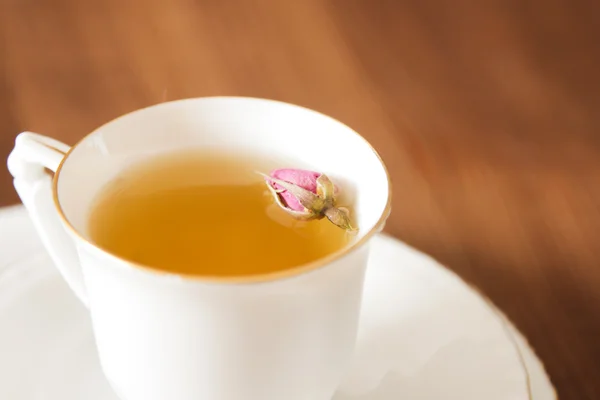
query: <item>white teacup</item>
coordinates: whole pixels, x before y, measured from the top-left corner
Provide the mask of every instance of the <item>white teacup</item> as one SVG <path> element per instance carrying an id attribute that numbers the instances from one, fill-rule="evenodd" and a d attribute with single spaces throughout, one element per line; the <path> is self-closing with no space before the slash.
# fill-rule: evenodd
<path id="1" fill-rule="evenodd" d="M 8 161 L 16 190 L 27 208 L 46 247 L 66 281 L 90 311 L 99 355 L 104 373 L 118 395 L 127 400 L 325 400 L 331 398 L 351 358 L 356 337 L 369 241 L 383 226 L 390 211 L 390 187 L 388 175 L 380 158 L 366 140 L 340 122 L 314 111 L 275 101 L 246 98 L 198 98 L 165 103 L 125 115 L 97 129 L 71 148 L 55 140 L 27 132 L 20 134 Z M 341 182 L 353 191 L 355 198 L 353 215 L 360 229 L 357 240 L 342 251 L 275 277 L 257 276 L 219 281 L 168 274 L 132 264 L 95 246 L 88 236 L 88 218 L 93 201 L 101 188 L 128 165 L 155 154 L 189 147 L 222 147 L 274 153 L 281 157 L 299 160 Z M 45 169 L 55 172 L 53 180 Z"/>

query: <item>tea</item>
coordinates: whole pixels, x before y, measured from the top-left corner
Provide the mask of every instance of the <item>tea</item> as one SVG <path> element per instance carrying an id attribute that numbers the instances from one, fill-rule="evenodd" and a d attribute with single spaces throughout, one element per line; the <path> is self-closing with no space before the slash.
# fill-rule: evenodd
<path id="1" fill-rule="evenodd" d="M 256 171 L 269 171 L 274 165 L 268 165 L 261 157 L 244 154 L 217 154 L 198 151 L 188 151 L 157 156 L 128 168 L 105 187 L 96 200 L 89 219 L 89 234 L 94 243 L 105 250 L 127 260 L 160 270 L 178 274 L 212 276 L 246 276 L 281 271 L 314 261 L 340 249 L 346 245 L 349 237 L 346 232 L 325 219 L 304 221 L 294 218 L 276 204 L 263 179 Z"/>

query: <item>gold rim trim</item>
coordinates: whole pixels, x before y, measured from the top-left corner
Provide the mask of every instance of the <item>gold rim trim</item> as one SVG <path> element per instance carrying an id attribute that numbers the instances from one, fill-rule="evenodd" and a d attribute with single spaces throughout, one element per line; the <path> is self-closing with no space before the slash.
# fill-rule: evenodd
<path id="1" fill-rule="evenodd" d="M 229 97 L 217 96 L 215 97 L 189 98 L 157 104 L 130 112 L 114 119 L 102 125 L 86 135 L 78 141 L 65 153 L 54 174 L 52 185 L 52 193 L 54 204 L 65 227 L 88 247 L 100 252 L 114 260 L 142 270 L 155 275 L 178 277 L 185 280 L 189 280 L 209 282 L 238 284 L 243 283 L 258 283 L 278 280 L 295 277 L 324 267 L 332 262 L 342 258 L 362 246 L 377 233 L 382 230 L 391 212 L 392 183 L 387 168 L 380 155 L 364 137 L 344 123 L 317 111 L 297 105 L 269 99 L 246 97 Z M 210 275 L 178 274 L 167 272 L 139 263 L 133 262 L 112 253 L 98 246 L 87 239 L 76 229 L 72 225 L 67 218 L 58 199 L 58 183 L 63 166 L 75 149 L 89 137 L 117 121 L 148 110 L 166 105 L 196 101 L 201 100 L 205 101 L 214 100 L 232 100 L 271 103 L 296 108 L 305 112 L 313 113 L 342 125 L 364 142 L 377 158 L 386 176 L 388 193 L 385 207 L 378 220 L 371 229 L 355 242 L 332 254 L 309 263 L 285 270 L 270 273 L 245 276 L 226 276 Z"/>
<path id="2" fill-rule="evenodd" d="M 528 340 L 506 314 L 499 309 L 489 297 L 485 294 L 476 286 L 466 281 L 453 271 L 438 262 L 439 265 L 453 274 L 462 282 L 481 298 L 487 306 L 490 311 L 495 314 L 501 324 L 505 334 L 517 352 L 518 360 L 521 366 L 525 376 L 525 383 L 527 392 L 528 400 L 534 400 L 533 395 L 531 376 L 526 364 L 524 355 L 517 339 L 516 334 L 521 334 L 527 348 L 540 362 L 542 366 L 542 371 L 549 380 L 553 395 L 553 400 L 558 400 L 558 395 L 555 386 L 551 381 L 545 366 L 541 361 L 539 357 L 531 346 Z"/>
<path id="3" fill-rule="evenodd" d="M 525 383 L 528 400 L 534 400 L 531 385 L 531 379 L 529 371 L 525 362 L 525 358 L 514 334 L 511 329 L 517 330 L 516 326 L 510 321 L 506 315 L 497 308 L 493 302 L 476 287 L 470 284 L 467 284 L 487 305 L 491 312 L 495 314 L 502 326 L 505 335 L 514 347 L 517 354 L 518 361 L 522 369 L 525 376 Z M 462 278 L 458 278 L 462 281 L 466 283 Z"/>
<path id="4" fill-rule="evenodd" d="M 63 155 L 63 160 L 61 160 L 61 164 L 62 162 L 68 153 L 69 152 L 65 152 L 55 147 L 43 142 L 37 142 L 40 144 L 54 151 Z M 57 169 L 58 171 L 58 168 Z"/>
<path id="5" fill-rule="evenodd" d="M 436 259 L 431 258 L 432 261 L 445 271 L 457 279 L 468 289 L 477 295 L 484 303 L 491 313 L 495 315 L 502 328 L 504 334 L 515 350 L 517 354 L 518 362 L 523 372 L 525 380 L 525 387 L 528 400 L 534 400 L 531 381 L 531 376 L 526 364 L 524 355 L 515 335 L 515 333 L 520 333 L 515 324 L 495 305 L 493 301 L 476 286 L 465 280 L 451 269 L 447 267 Z M 554 395 L 554 400 L 558 400 L 555 387 L 551 384 Z M 526 340 L 526 347 L 537 357 L 530 345 Z M 543 372 L 548 376 L 544 365 Z M 419 253 L 426 254 L 417 249 L 416 249 Z"/>

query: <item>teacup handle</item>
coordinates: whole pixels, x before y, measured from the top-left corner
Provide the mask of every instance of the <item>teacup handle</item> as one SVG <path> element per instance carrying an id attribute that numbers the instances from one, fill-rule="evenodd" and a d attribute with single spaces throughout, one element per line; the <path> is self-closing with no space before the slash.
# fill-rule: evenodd
<path id="1" fill-rule="evenodd" d="M 8 158 L 8 168 L 14 179 L 14 186 L 18 194 L 27 210 L 44 245 L 61 274 L 80 300 L 87 306 L 87 297 L 78 255 L 74 242 L 65 230 L 53 201 L 52 186 L 52 177 L 48 171 L 55 173 L 60 163 L 68 151 L 69 146 L 59 141 L 31 132 L 23 132 L 17 136 L 15 146 Z"/>

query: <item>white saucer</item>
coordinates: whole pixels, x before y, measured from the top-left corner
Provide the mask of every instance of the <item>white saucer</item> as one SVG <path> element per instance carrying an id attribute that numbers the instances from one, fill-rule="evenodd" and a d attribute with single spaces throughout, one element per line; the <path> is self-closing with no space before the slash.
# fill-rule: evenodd
<path id="1" fill-rule="evenodd" d="M 555 400 L 556 396 L 542 365 L 520 334 L 484 299 L 455 276 L 428 257 L 389 237 L 381 236 L 374 240 L 365 294 L 362 324 L 354 363 L 334 400 L 395 400 L 400 399 L 423 400 Z M 0 400 L 117 400 L 102 375 L 95 352 L 90 323 L 86 312 L 59 277 L 37 239 L 30 221 L 21 206 L 0 210 Z"/>

